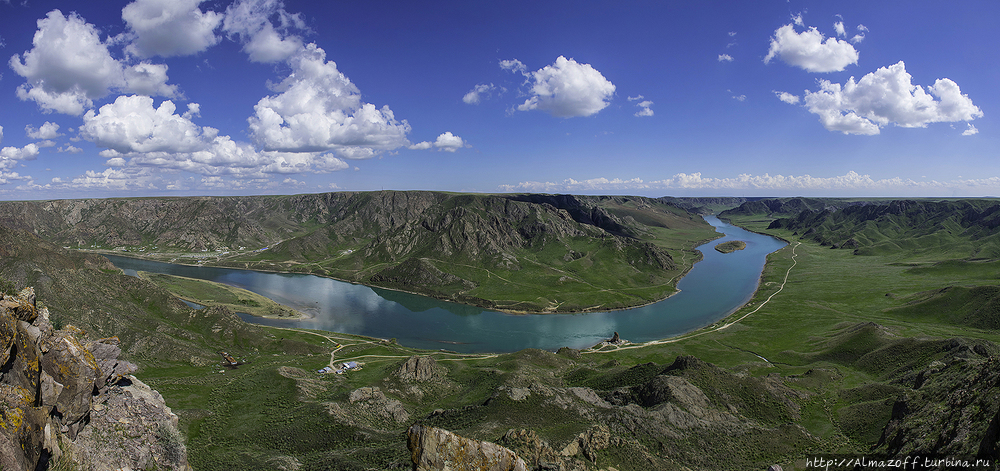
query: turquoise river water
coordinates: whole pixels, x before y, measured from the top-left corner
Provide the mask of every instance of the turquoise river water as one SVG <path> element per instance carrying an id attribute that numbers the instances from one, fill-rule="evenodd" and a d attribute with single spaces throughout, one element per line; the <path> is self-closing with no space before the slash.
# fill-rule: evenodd
<path id="1" fill-rule="evenodd" d="M 592 313 L 531 315 L 502 313 L 410 294 L 344 282 L 312 275 L 274 273 L 234 269 L 180 265 L 114 256 L 107 257 L 128 274 L 144 271 L 217 281 L 249 290 L 306 313 L 311 318 L 290 320 L 260 318 L 240 314 L 247 322 L 282 327 L 296 327 L 396 339 L 401 345 L 427 349 L 443 349 L 462 352 L 509 352 L 529 348 L 555 350 L 561 347 L 586 348 L 612 336 L 617 330 L 622 338 L 637 343 L 680 335 L 721 320 L 747 302 L 755 292 L 767 255 L 783 247 L 786 243 L 772 237 L 754 233 L 726 223 L 713 216 L 705 219 L 725 236 L 698 247 L 704 256 L 678 283 L 679 293 L 657 303 L 626 310 Z M 730 240 L 741 240 L 747 243 L 746 249 L 724 255 L 713 249 L 715 245 Z"/>

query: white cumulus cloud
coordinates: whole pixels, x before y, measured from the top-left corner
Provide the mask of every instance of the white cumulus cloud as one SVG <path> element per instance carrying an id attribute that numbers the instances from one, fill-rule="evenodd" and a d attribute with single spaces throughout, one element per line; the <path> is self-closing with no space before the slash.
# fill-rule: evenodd
<path id="1" fill-rule="evenodd" d="M 387 105 L 380 108 L 362 101 L 359 90 L 345 75 L 338 71 L 335 62 L 326 60 L 325 52 L 314 44 L 309 44 L 289 61 L 292 71 L 286 78 L 271 88 L 278 94 L 261 98 L 255 107 L 255 114 L 248 119 L 251 133 L 257 143 L 266 150 L 294 152 L 306 152 L 332 150 L 344 147 L 364 147 L 380 150 L 389 150 L 410 144 L 405 135 L 411 130 L 406 120 L 398 121 Z"/>
<path id="2" fill-rule="evenodd" d="M 467 104 L 479 104 L 484 95 L 488 97 L 491 92 L 497 88 L 492 84 L 478 84 L 470 91 L 463 96 L 463 101 Z"/>
<path id="3" fill-rule="evenodd" d="M 266 178 L 266 174 L 326 173 L 345 169 L 349 167 L 342 159 L 328 152 L 291 152 L 259 151 L 248 143 L 234 141 L 229 136 L 219 135 L 216 129 L 196 124 L 190 120 L 200 108 L 197 104 L 189 104 L 187 112 L 179 115 L 173 102 L 166 100 L 155 107 L 152 98 L 144 96 L 120 96 L 113 103 L 102 106 L 96 113 L 91 109 L 84 117 L 84 122 L 79 131 L 81 137 L 105 148 L 99 155 L 108 159 L 105 165 L 130 169 L 141 168 L 156 168 L 190 172 L 202 175 L 230 175 L 239 178 Z M 366 158 L 372 156 L 371 152 L 360 148 L 351 158 Z"/>
<path id="4" fill-rule="evenodd" d="M 891 123 L 901 127 L 926 127 L 929 123 L 967 121 L 983 116 L 983 112 L 960 89 L 955 82 L 947 78 L 939 79 L 925 90 L 922 86 L 912 84 L 912 77 L 905 69 L 905 64 L 901 61 L 866 75 L 856 82 L 853 77 L 842 85 L 823 80 L 819 80 L 820 90 L 814 92 L 806 91 L 804 101 L 806 108 L 811 112 L 818 115 L 822 124 L 829 130 L 852 134 L 872 135 L 879 134 L 881 128 Z"/>
<path id="5" fill-rule="evenodd" d="M 789 93 L 781 91 L 772 91 L 781 101 L 790 104 L 796 104 L 800 101 L 800 97 L 796 95 Z"/>
<path id="6" fill-rule="evenodd" d="M 172 101 L 166 100 L 154 109 L 152 97 L 134 95 L 132 96 L 120 96 L 112 103 L 102 106 L 96 114 L 92 109 L 83 116 L 84 123 L 80 128 L 81 137 L 123 154 L 137 152 L 193 152 L 205 149 L 216 136 L 217 130 L 210 128 L 201 128 L 185 117 L 175 114 L 176 107 Z"/>
<path id="7" fill-rule="evenodd" d="M 126 49 L 130 53 L 140 57 L 161 56 L 165 57 L 191 55 L 205 50 L 219 42 L 220 38 L 215 34 L 215 30 L 221 23 L 224 15 L 212 11 L 202 12 L 198 6 L 205 0 L 137 0 L 123 7 L 122 16 L 134 40 Z"/>
<path id="8" fill-rule="evenodd" d="M 499 64 L 502 69 L 527 75 L 527 67 L 520 61 L 516 59 L 509 60 L 500 60 Z"/>
<path id="9" fill-rule="evenodd" d="M 524 111 L 539 109 L 558 117 L 581 117 L 595 114 L 609 105 L 615 91 L 615 86 L 598 71 L 589 64 L 578 63 L 573 59 L 567 59 L 563 56 L 559 56 L 554 63 L 529 74 L 529 78 L 532 83 L 528 99 L 516 109 Z"/>
<path id="10" fill-rule="evenodd" d="M 778 57 L 787 64 L 798 67 L 810 72 L 831 72 L 844 70 L 848 65 L 857 63 L 859 55 L 857 51 L 849 42 L 832 37 L 827 39 L 814 26 L 801 33 L 797 33 L 793 25 L 789 24 L 777 29 L 772 37 L 769 50 L 763 62 L 768 63 L 774 58 Z"/>
<path id="11" fill-rule="evenodd" d="M 33 143 L 20 148 L 16 147 L 3 147 L 0 151 L 0 169 L 7 170 L 11 169 L 18 161 L 33 160 L 36 158 L 39 153 L 39 146 Z"/>
<path id="12" fill-rule="evenodd" d="M 508 192 L 533 192 L 556 193 L 592 192 L 621 192 L 625 193 L 670 191 L 715 194 L 722 192 L 745 192 L 766 196 L 814 194 L 824 195 L 839 194 L 856 196 L 861 194 L 898 196 L 904 194 L 925 194 L 929 192 L 942 192 L 968 194 L 986 194 L 1000 190 L 1000 177 L 943 181 L 930 180 L 918 181 L 902 177 L 874 178 L 869 175 L 850 171 L 843 175 L 828 177 L 816 177 L 809 175 L 764 175 L 741 174 L 734 177 L 707 177 L 700 172 L 675 174 L 670 177 L 658 180 L 644 180 L 638 177 L 629 179 L 600 177 L 583 180 L 569 178 L 558 182 L 525 181 L 515 184 L 499 185 L 498 190 Z"/>
<path id="13" fill-rule="evenodd" d="M 844 25 L 842 21 L 839 21 L 834 23 L 834 29 L 837 35 L 839 36 L 846 37 L 846 30 Z"/>
<path id="14" fill-rule="evenodd" d="M 851 42 L 856 44 L 862 42 L 865 38 L 865 33 L 869 31 L 868 28 L 861 24 L 859 24 L 856 29 L 859 30 L 857 34 L 851 38 Z"/>
<path id="15" fill-rule="evenodd" d="M 26 136 L 32 139 L 44 140 L 53 139 L 63 135 L 58 132 L 60 127 L 58 124 L 47 121 L 37 129 L 30 125 L 26 125 L 25 130 Z"/>
<path id="16" fill-rule="evenodd" d="M 243 49 L 249 56 L 252 61 L 268 63 L 288 60 L 305 47 L 301 37 L 293 32 L 307 29 L 305 23 L 299 14 L 290 14 L 284 8 L 283 2 L 276 0 L 238 0 L 227 8 L 222 30 L 232 37 L 239 38 L 243 45 Z"/>
<path id="17" fill-rule="evenodd" d="M 123 73 L 124 84 L 119 88 L 130 93 L 136 93 L 146 95 L 172 97 L 177 95 L 177 85 L 167 85 L 168 78 L 167 73 L 168 67 L 164 64 L 153 64 L 146 62 L 141 63 L 124 68 Z"/>
<path id="18" fill-rule="evenodd" d="M 408 146 L 409 149 L 416 150 L 425 150 L 433 148 L 437 148 L 439 150 L 450 152 L 454 152 L 463 147 L 467 147 L 468 145 L 461 137 L 457 136 L 450 132 L 444 132 L 438 136 L 435 142 L 424 141 Z"/>
<path id="19" fill-rule="evenodd" d="M 964 136 L 968 136 L 978 134 L 978 129 L 971 123 L 967 123 L 967 129 L 962 132 L 963 137 Z"/>
<path id="20" fill-rule="evenodd" d="M 439 149 L 450 152 L 454 152 L 460 148 L 464 147 L 466 144 L 462 138 L 454 135 L 450 132 L 445 132 L 438 136 L 434 144 Z"/>
<path id="21" fill-rule="evenodd" d="M 176 86 L 167 85 L 166 66 L 142 63 L 127 68 L 109 54 L 107 44 L 101 40 L 97 28 L 74 13 L 66 17 L 58 10 L 52 10 L 45 18 L 38 20 L 31 50 L 11 57 L 9 64 L 16 73 L 26 79 L 26 83 L 17 88 L 17 94 L 20 99 L 34 101 L 46 112 L 58 112 L 77 116 L 93 106 L 93 100 L 103 97 L 113 90 L 168 96 L 176 95 Z"/>
<path id="22" fill-rule="evenodd" d="M 644 100 L 636 105 L 641 109 L 635 113 L 635 116 L 640 117 L 649 117 L 654 115 L 654 113 L 651 109 L 653 102 L 649 100 Z"/>
<path id="23" fill-rule="evenodd" d="M 718 61 L 721 62 L 730 62 L 734 61 L 734 59 L 731 55 L 727 54 L 720 54 L 718 57 Z"/>

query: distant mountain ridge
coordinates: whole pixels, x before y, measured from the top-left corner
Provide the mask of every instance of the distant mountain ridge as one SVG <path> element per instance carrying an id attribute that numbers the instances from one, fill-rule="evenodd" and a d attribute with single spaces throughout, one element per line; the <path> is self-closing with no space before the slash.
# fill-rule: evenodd
<path id="1" fill-rule="evenodd" d="M 853 249 L 857 255 L 882 254 L 904 252 L 918 253 L 925 250 L 944 250 L 958 258 L 1000 258 L 1000 235 L 996 230 L 1000 223 L 1000 201 L 993 200 L 926 201 L 922 200 L 895 200 L 880 204 L 851 205 L 833 210 L 803 211 L 791 217 L 777 218 L 769 227 L 790 230 L 801 236 L 831 247 Z"/>
<path id="2" fill-rule="evenodd" d="M 747 201 L 734 208 L 723 211 L 718 215 L 724 218 L 730 216 L 765 215 L 771 217 L 775 217 L 797 215 L 804 211 L 816 212 L 826 210 L 834 210 L 849 206 L 858 205 L 879 204 L 875 202 L 846 200 L 831 198 L 810 198 L 794 197 L 792 198 L 767 198 Z"/>
<path id="3" fill-rule="evenodd" d="M 408 191 L 348 192 L 284 196 L 108 199 L 0 203 L 0 225 L 31 231 L 56 244 L 82 248 L 130 250 L 133 255 L 185 252 L 228 253 L 212 260 L 213 265 L 308 273 L 423 294 L 491 308 L 524 311 L 611 309 L 646 304 L 673 293 L 672 283 L 684 269 L 675 263 L 669 250 L 689 250 L 697 241 L 712 238 L 712 229 L 693 213 L 653 198 L 556 195 L 493 195 Z M 698 233 L 685 247 L 662 240 L 663 230 Z M 517 279 L 535 290 L 502 282 Z M 552 288 L 563 293 L 557 296 L 548 295 Z"/>

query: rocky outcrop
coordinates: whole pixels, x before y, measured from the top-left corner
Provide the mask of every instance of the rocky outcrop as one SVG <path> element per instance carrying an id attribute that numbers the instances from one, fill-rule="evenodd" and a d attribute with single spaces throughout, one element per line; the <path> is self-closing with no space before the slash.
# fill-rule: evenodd
<path id="1" fill-rule="evenodd" d="M 390 430 L 403 424 L 410 419 L 410 414 L 399 400 L 386 396 L 378 386 L 367 386 L 352 391 L 348 398 L 349 403 L 332 402 L 326 403 L 327 411 L 330 415 L 347 424 L 369 428 L 373 430 Z"/>
<path id="2" fill-rule="evenodd" d="M 0 305 L 0 405 L 0 470 L 28 470 L 54 462 L 77 463 L 87 469 L 114 469 L 155 467 L 170 469 L 187 469 L 186 452 L 177 429 L 177 420 L 156 393 L 129 375 L 137 370 L 134 364 L 118 359 L 120 352 L 117 337 L 82 343 L 83 331 L 71 326 L 58 331 L 53 328 L 47 308 L 36 308 L 34 289 L 26 288 L 17 295 L 1 295 Z M 127 427 L 130 422 L 100 420 L 99 410 L 131 417 L 137 426 Z M 126 443 L 134 443 L 133 448 L 143 446 L 144 453 L 128 454 Z M 97 441 L 81 438 L 96 434 L 102 437 Z M 172 441 L 155 437 L 173 437 Z M 170 446 L 155 445 L 169 442 Z"/>
<path id="3" fill-rule="evenodd" d="M 415 355 L 408 358 L 393 374 L 404 382 L 424 382 L 440 380 L 444 378 L 446 371 L 444 367 L 437 365 L 437 363 L 432 357 Z"/>
<path id="4" fill-rule="evenodd" d="M 418 424 L 410 427 L 407 432 L 408 444 L 415 471 L 441 471 L 445 470 L 460 471 L 528 471 L 526 463 L 512 451 L 494 443 L 469 439 L 440 428 L 422 426 Z"/>
<path id="5" fill-rule="evenodd" d="M 72 441 L 63 439 L 61 445 L 64 460 L 76 463 L 83 469 L 98 471 L 108 471 L 124 469 L 186 469 L 186 449 L 178 429 L 178 418 L 165 403 L 160 394 L 130 374 L 122 378 L 96 398 L 90 412 L 88 425 L 82 429 Z"/>
<path id="6" fill-rule="evenodd" d="M 918 371 L 909 371 L 897 380 L 897 384 L 913 387 L 896 397 L 891 407 L 891 418 L 884 427 L 876 449 L 890 456 L 967 456 L 997 461 L 1000 457 L 1000 403 L 997 392 L 1000 385 L 1000 358 L 988 352 L 983 342 L 952 339 L 942 342 L 941 350 L 948 353 Z"/>
<path id="7" fill-rule="evenodd" d="M 621 437 L 613 436 L 606 425 L 598 425 L 588 430 L 579 434 L 559 450 L 555 449 L 547 442 L 541 439 L 535 431 L 523 429 L 511 429 L 499 440 L 502 445 L 509 447 L 525 459 L 529 465 L 529 469 L 569 471 L 586 471 L 588 468 L 586 463 L 597 464 L 598 452 L 614 446 L 621 446 L 624 441 Z"/>

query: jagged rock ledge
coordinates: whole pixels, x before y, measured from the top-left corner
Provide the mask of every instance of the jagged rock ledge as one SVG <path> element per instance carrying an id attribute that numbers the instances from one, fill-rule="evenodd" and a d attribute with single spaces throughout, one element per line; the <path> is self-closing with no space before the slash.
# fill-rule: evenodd
<path id="1" fill-rule="evenodd" d="M 11 470 L 46 469 L 52 465 L 66 463 L 73 467 L 91 470 L 136 469 L 159 469 L 188 470 L 185 445 L 177 428 L 177 418 L 164 403 L 162 396 L 131 375 L 138 370 L 135 364 L 119 359 L 121 351 L 117 337 L 86 341 L 84 332 L 72 325 L 58 331 L 52 325 L 47 307 L 38 309 L 33 288 L 26 288 L 16 295 L 0 295 L 0 437 L 0 469 Z"/>

